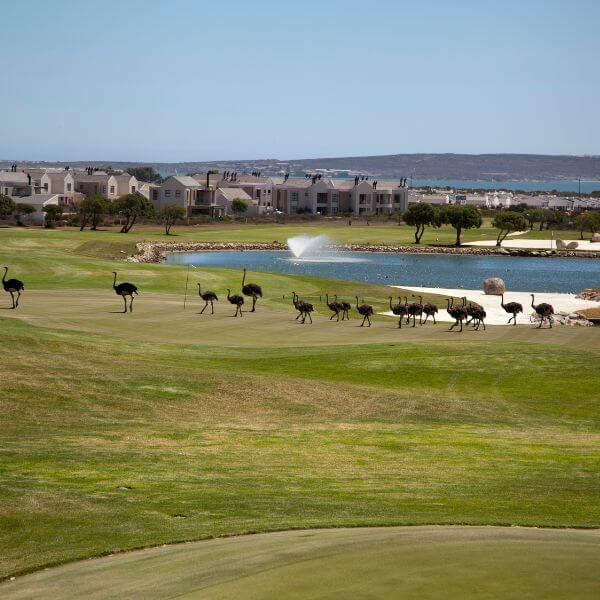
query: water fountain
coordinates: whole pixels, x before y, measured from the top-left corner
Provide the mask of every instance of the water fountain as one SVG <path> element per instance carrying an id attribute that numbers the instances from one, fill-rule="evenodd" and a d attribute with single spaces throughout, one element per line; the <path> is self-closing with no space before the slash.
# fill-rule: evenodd
<path id="1" fill-rule="evenodd" d="M 295 262 L 343 262 L 347 263 L 356 262 L 367 262 L 367 259 L 353 256 L 347 252 L 340 252 L 331 247 L 333 241 L 326 235 L 309 236 L 302 235 L 287 239 L 288 247 L 293 256 L 286 259 Z"/>
<path id="2" fill-rule="evenodd" d="M 310 236 L 301 235 L 287 239 L 288 247 L 296 259 L 319 258 L 323 256 L 325 250 L 330 243 L 330 239 L 326 235 Z"/>

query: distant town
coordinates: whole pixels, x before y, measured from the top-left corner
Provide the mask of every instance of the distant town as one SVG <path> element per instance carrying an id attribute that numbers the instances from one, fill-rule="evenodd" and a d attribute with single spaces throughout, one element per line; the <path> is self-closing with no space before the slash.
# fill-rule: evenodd
<path id="1" fill-rule="evenodd" d="M 577 194 L 529 193 L 498 190 L 480 191 L 425 187 L 411 187 L 408 176 L 392 180 L 348 173 L 343 177 L 333 177 L 321 172 L 306 173 L 302 176 L 270 175 L 255 170 L 249 173 L 214 169 L 203 172 L 162 177 L 152 167 L 135 167 L 128 170 L 119 170 L 109 167 L 31 166 L 14 163 L 0 171 L 0 193 L 18 203 L 30 205 L 33 209 L 26 219 L 34 223 L 43 222 L 46 207 L 53 205 L 59 206 L 63 214 L 77 213 L 79 204 L 86 197 L 98 196 L 112 201 L 128 194 L 139 193 L 150 201 L 158 213 L 168 204 L 181 207 L 187 217 L 204 216 L 215 218 L 236 214 L 235 203 L 243 203 L 245 216 L 259 216 L 273 214 L 302 214 L 371 216 L 395 214 L 406 210 L 410 204 L 425 202 L 435 205 L 446 204 L 463 204 L 486 208 L 510 208 L 520 204 L 532 207 L 566 210 L 600 209 L 600 198 Z"/>

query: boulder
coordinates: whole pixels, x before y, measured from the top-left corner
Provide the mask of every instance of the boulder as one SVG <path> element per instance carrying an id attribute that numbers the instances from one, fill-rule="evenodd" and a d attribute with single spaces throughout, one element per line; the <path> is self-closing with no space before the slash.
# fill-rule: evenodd
<path id="1" fill-rule="evenodd" d="M 564 241 L 561 239 L 557 239 L 556 242 L 556 247 L 558 250 L 562 250 L 566 249 L 566 245 Z"/>
<path id="2" fill-rule="evenodd" d="M 483 285 L 484 293 L 487 295 L 497 295 L 499 296 L 505 293 L 506 289 L 504 281 L 501 278 L 495 277 L 484 280 Z"/>
<path id="3" fill-rule="evenodd" d="M 592 235 L 591 242 L 596 243 L 600 243 L 600 233 L 595 233 Z"/>
<path id="4" fill-rule="evenodd" d="M 578 248 L 578 242 L 576 241 L 572 241 L 567 244 L 567 248 L 573 250 Z"/>

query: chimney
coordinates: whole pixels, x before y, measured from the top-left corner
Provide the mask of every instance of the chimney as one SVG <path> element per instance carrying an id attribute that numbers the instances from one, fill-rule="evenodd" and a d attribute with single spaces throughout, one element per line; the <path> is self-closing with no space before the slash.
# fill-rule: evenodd
<path id="1" fill-rule="evenodd" d="M 209 171 L 207 171 L 206 176 L 206 187 L 208 188 L 210 184 L 210 175 Z"/>

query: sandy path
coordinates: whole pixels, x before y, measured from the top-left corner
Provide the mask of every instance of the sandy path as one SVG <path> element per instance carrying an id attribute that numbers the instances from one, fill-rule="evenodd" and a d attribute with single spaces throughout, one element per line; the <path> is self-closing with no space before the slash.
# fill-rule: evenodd
<path id="1" fill-rule="evenodd" d="M 544 240 L 536 239 L 518 238 L 520 239 L 506 239 L 501 243 L 502 247 L 518 249 L 525 249 L 556 250 L 556 239 L 553 240 L 549 239 Z M 578 245 L 577 250 L 586 251 L 600 251 L 600 242 L 593 243 L 588 240 L 565 240 L 566 242 L 577 241 Z M 495 239 L 482 241 L 466 242 L 462 246 L 496 247 Z"/>

